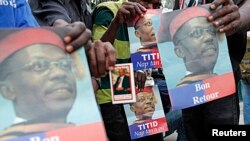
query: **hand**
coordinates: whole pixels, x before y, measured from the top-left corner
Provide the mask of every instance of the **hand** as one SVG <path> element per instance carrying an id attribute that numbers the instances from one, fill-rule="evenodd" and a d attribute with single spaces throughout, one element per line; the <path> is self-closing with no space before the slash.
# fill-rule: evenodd
<path id="1" fill-rule="evenodd" d="M 85 24 L 82 22 L 73 22 L 75 23 L 65 25 L 66 28 L 70 29 L 68 33 L 64 38 L 64 40 L 66 47 L 66 51 L 70 53 L 79 48 L 84 46 L 86 51 L 88 51 L 91 47 L 91 32 L 90 30 L 86 28 Z"/>
<path id="2" fill-rule="evenodd" d="M 144 89 L 146 78 L 146 74 L 138 71 L 135 71 L 134 74 L 135 82 L 135 86 L 138 86 L 139 91 L 142 91 Z"/>
<path id="3" fill-rule="evenodd" d="M 236 6 L 232 0 L 216 0 L 210 5 L 210 9 L 212 10 L 216 10 L 219 6 L 222 6 L 222 8 L 221 8 L 210 16 L 208 17 L 208 21 L 212 22 L 215 27 L 217 27 L 219 32 L 224 32 L 228 35 L 231 35 L 235 33 L 239 29 L 241 25 L 239 9 L 237 5 Z"/>
<path id="4" fill-rule="evenodd" d="M 141 16 L 143 16 L 143 13 L 146 12 L 146 8 L 141 5 L 141 4 L 134 2 L 124 2 L 120 8 L 119 9 L 114 20 L 119 24 L 122 24 L 128 21 L 134 20 L 133 19 L 137 14 Z"/>
<path id="5" fill-rule="evenodd" d="M 86 51 L 87 56 L 88 58 L 90 71 L 92 76 L 99 78 L 107 73 L 108 70 L 113 70 L 114 66 L 116 62 L 115 50 L 113 46 L 108 42 L 103 42 L 99 40 L 93 43 L 88 51 Z"/>

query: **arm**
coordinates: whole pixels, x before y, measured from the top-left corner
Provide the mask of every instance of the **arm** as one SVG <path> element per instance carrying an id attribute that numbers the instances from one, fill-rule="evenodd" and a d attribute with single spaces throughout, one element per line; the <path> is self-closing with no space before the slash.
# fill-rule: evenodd
<path id="1" fill-rule="evenodd" d="M 96 9 L 95 10 L 93 16 L 94 21 L 93 32 L 93 39 L 95 40 L 100 39 L 103 41 L 107 41 L 111 43 L 113 43 L 115 39 L 116 35 L 118 29 L 121 24 L 125 23 L 124 16 L 122 16 L 122 14 L 124 12 L 119 11 L 121 12 L 121 14 L 117 13 L 115 18 L 113 20 L 113 16 L 114 16 L 110 10 L 106 8 L 100 7 Z M 136 73 L 135 77 L 136 87 L 138 84 L 138 87 L 143 89 L 145 82 L 145 75 L 142 74 L 138 72 L 139 73 Z M 133 2 L 131 7 L 127 6 L 130 8 L 132 7 L 133 8 L 138 7 L 139 4 L 135 4 Z M 120 10 L 122 9 L 124 8 L 122 7 L 121 6 Z M 133 10 L 131 10 L 129 11 L 133 12 Z M 126 8 L 126 4 L 122 4 L 125 5 Z M 127 18 L 129 19 L 129 15 Z M 143 9 L 145 10 L 147 9 Z M 126 9 L 125 11 L 127 11 Z M 142 11 L 144 12 L 146 11 Z M 131 18 L 130 20 L 132 20 Z"/>
<path id="2" fill-rule="evenodd" d="M 120 26 L 121 25 L 127 22 L 127 21 L 131 21 L 137 14 L 142 15 L 146 10 L 143 6 L 138 3 L 130 2 L 124 2 L 119 9 L 115 17 L 110 24 L 106 31 L 101 38 L 102 41 L 107 41 L 113 44 L 116 36 L 116 34 Z"/>
<path id="3" fill-rule="evenodd" d="M 111 44 L 98 41 L 94 43 L 92 43 L 91 38 L 91 32 L 85 25 L 85 23 L 81 22 L 80 21 L 71 23 L 71 17 L 68 10 L 67 9 L 64 2 L 61 0 L 41 0 L 36 2 L 42 5 L 37 10 L 33 9 L 35 13 L 40 14 L 43 19 L 42 20 L 47 22 L 50 25 L 56 27 L 64 27 L 69 29 L 69 31 L 64 38 L 64 39 L 66 51 L 70 53 L 79 48 L 83 46 L 85 47 L 86 54 L 88 58 L 90 70 L 92 75 L 96 77 L 100 77 L 100 76 L 105 74 L 107 70 L 108 70 L 112 69 L 116 61 L 115 56 L 115 52 Z"/>

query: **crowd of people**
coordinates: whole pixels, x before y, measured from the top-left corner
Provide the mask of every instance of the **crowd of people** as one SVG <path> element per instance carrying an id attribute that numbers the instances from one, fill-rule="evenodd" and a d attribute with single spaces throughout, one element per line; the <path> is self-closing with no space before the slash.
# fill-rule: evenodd
<path id="1" fill-rule="evenodd" d="M 161 0 L 124 0 L 103 2 L 97 5 L 92 11 L 88 5 L 88 1 L 82 0 L 0 0 L 0 28 L 22 28 L 30 27 L 34 28 L 46 26 L 46 28 L 58 27 L 67 29 L 67 34 L 64 36 L 62 45 L 56 45 L 52 43 L 51 48 L 53 52 L 46 51 L 46 47 L 31 45 L 18 53 L 33 53 L 35 48 L 52 60 L 57 61 L 41 62 L 49 65 L 70 63 L 66 60 L 59 60 L 65 56 L 62 49 L 68 53 L 72 53 L 80 47 L 84 47 L 87 55 L 90 70 L 92 77 L 92 82 L 96 95 L 96 99 L 99 105 L 108 139 L 111 141 L 131 141 L 123 105 L 119 104 L 112 104 L 109 76 L 107 74 L 108 70 L 113 70 L 115 64 L 130 63 L 130 47 L 127 26 L 127 21 L 132 21 L 137 16 L 143 17 L 144 13 L 149 9 L 157 9 L 161 8 Z M 241 78 L 239 65 L 245 52 L 246 44 L 246 34 L 250 27 L 250 21 L 248 17 L 250 13 L 250 1 L 246 0 L 175 0 L 174 9 L 183 9 L 188 7 L 211 3 L 209 7 L 212 11 L 219 9 L 211 14 L 207 13 L 196 19 L 188 19 L 184 25 L 187 29 L 194 24 L 192 21 L 205 25 L 205 21 L 210 22 L 202 32 L 208 33 L 207 36 L 214 36 L 215 31 L 226 33 L 230 56 L 235 78 L 235 84 L 237 84 Z M 178 141 L 206 141 L 209 130 L 209 125 L 216 124 L 226 124 L 235 125 L 239 124 L 239 101 L 237 91 L 234 94 L 208 103 L 182 110 L 182 115 L 178 113 L 178 121 L 181 122 L 176 129 L 184 128 L 180 134 L 183 138 L 178 138 Z M 184 40 L 181 36 L 190 31 L 177 30 L 172 32 L 173 38 L 179 38 L 174 42 L 178 57 L 182 57 L 184 61 L 191 57 L 181 52 L 188 42 L 182 43 Z M 189 71 L 202 72 L 212 71 L 217 58 L 216 50 L 218 46 L 215 46 L 213 55 L 208 55 L 212 58 L 206 58 L 204 62 L 212 62 L 212 65 L 204 64 L 196 70 L 192 70 L 188 65 L 186 66 Z M 22 96 L 18 97 L 9 90 L 16 85 L 2 84 L 1 82 L 0 88 L 1 94 L 11 100 L 15 98 L 25 99 Z M 146 79 L 146 75 L 140 71 L 135 71 L 134 74 L 136 87 L 140 90 L 143 90 Z M 134 141 L 163 141 L 163 133 L 136 139 Z M 167 96 L 167 88 L 163 78 L 155 82 L 161 82 L 158 86 L 162 97 Z M 16 83 L 14 78 L 6 74 L 13 73 L 6 70 L 1 70 L 0 79 L 3 80 L 7 79 L 12 83 Z M 69 107 L 74 100 L 74 95 L 67 104 L 61 105 L 66 108 L 57 115 L 67 115 Z M 18 60 L 16 63 L 28 64 L 17 53 L 11 58 Z M 13 104 L 20 110 L 25 110 L 25 107 L 20 107 L 14 99 Z M 69 85 L 70 91 L 74 91 L 74 80 Z M 17 115 L 25 120 L 31 118 L 26 115 Z M 166 110 L 167 120 L 170 114 L 175 114 Z M 170 101 L 162 98 L 163 105 Z M 6 63 L 5 58 L 1 60 L 0 67 L 2 66 L 2 62 Z M 71 78 L 70 72 L 64 78 Z M 198 46 L 193 45 L 193 50 L 197 50 Z M 51 54 L 59 54 L 54 59 Z M 22 90 L 22 85 L 18 84 L 20 91 Z M 210 39 L 211 43 L 217 40 Z M 29 87 L 28 82 L 24 87 Z M 146 27 L 151 23 L 145 23 Z M 142 33 L 138 29 L 137 34 Z M 25 60 L 30 62 L 32 58 Z M 64 123 L 63 116 L 61 123 Z M 173 130 L 170 127 L 169 132 Z"/>

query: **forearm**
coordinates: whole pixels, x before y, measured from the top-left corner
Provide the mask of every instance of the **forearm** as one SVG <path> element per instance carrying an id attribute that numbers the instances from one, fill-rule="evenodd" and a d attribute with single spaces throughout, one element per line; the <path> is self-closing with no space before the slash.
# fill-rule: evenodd
<path id="1" fill-rule="evenodd" d="M 116 37 L 116 34 L 118 30 L 120 25 L 116 20 L 112 20 L 112 21 L 109 26 L 108 28 L 101 38 L 101 41 L 106 42 L 111 42 L 109 43 L 113 44 Z"/>
<path id="2" fill-rule="evenodd" d="M 239 31 L 244 32 L 249 31 L 250 29 L 250 21 L 249 17 L 250 13 L 250 0 L 246 0 L 242 6 L 241 5 L 239 9 L 240 15 L 241 25 Z"/>

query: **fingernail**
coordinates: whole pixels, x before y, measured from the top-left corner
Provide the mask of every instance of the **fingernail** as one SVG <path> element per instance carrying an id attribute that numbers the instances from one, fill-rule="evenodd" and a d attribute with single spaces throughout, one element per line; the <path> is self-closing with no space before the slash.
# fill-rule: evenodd
<path id="1" fill-rule="evenodd" d="M 66 46 L 66 51 L 71 53 L 73 50 L 73 46 L 69 45 Z"/>
<path id="2" fill-rule="evenodd" d="M 219 29 L 219 32 L 224 32 L 224 30 L 223 29 Z"/>
<path id="3" fill-rule="evenodd" d="M 71 38 L 70 36 L 66 36 L 65 35 L 64 40 L 66 43 L 70 42 Z"/>
<path id="4" fill-rule="evenodd" d="M 217 21 L 213 23 L 217 26 L 219 26 L 219 22 Z"/>
<path id="5" fill-rule="evenodd" d="M 216 8 L 214 4 L 211 4 L 210 7 L 211 9 L 215 9 Z"/>
<path id="6" fill-rule="evenodd" d="M 208 18 L 209 20 L 213 20 L 213 16 L 209 16 Z"/>

